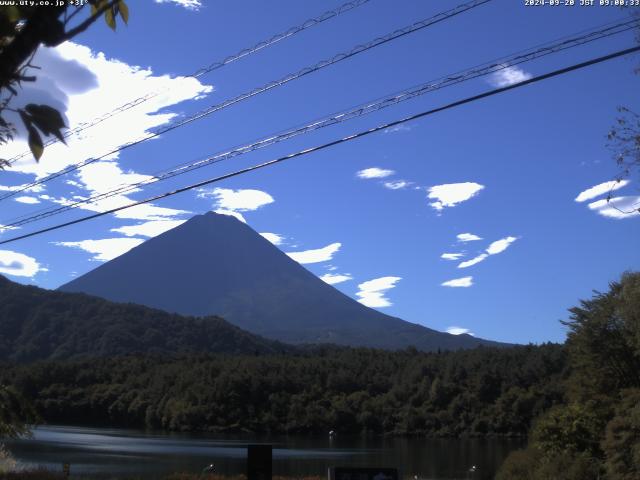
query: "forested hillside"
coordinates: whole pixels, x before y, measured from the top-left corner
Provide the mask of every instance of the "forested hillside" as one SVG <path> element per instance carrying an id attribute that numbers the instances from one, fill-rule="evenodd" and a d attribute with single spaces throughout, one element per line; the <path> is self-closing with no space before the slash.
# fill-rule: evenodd
<path id="1" fill-rule="evenodd" d="M 565 370 L 565 355 L 562 346 L 549 344 L 537 347 L 487 348 L 445 353 L 422 353 L 412 349 L 394 352 L 368 349 L 317 349 L 313 352 L 273 356 L 184 356 L 177 358 L 139 356 L 19 365 L 0 365 L 0 381 L 14 385 L 32 401 L 44 420 L 53 423 L 145 427 L 184 431 L 324 432 L 332 429 L 345 433 L 401 434 L 439 436 L 526 435 L 533 418 L 563 400 L 561 383 Z"/>
<path id="2" fill-rule="evenodd" d="M 253 354 L 261 354 L 287 351 L 290 347 L 275 341 L 267 340 L 244 331 L 217 317 L 194 318 L 181 316 L 133 304 L 119 304 L 83 294 L 62 293 L 18 284 L 0 276 L 0 359 L 22 362 L 47 359 L 62 359 L 83 356 L 110 356 L 137 353 L 171 354 L 180 353 L 211 352 Z"/>

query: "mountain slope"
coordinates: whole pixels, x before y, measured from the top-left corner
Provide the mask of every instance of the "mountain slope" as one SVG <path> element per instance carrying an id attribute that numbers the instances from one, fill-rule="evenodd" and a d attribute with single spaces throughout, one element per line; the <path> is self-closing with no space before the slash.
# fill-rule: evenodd
<path id="1" fill-rule="evenodd" d="M 195 318 L 184 317 L 137 305 L 115 303 L 83 294 L 73 294 L 53 291 L 14 283 L 0 275 L 0 360 L 10 360 L 19 362 L 49 359 L 64 359 L 81 356 L 110 356 L 137 353 L 155 353 L 160 354 L 193 353 L 265 354 L 290 351 L 292 347 L 258 337 L 242 330 L 217 317 Z"/>
<path id="2" fill-rule="evenodd" d="M 482 344 L 496 344 L 466 335 L 456 336 L 436 331 L 389 316 L 364 306 L 322 281 L 278 249 L 245 224 L 232 217 L 209 212 L 195 217 L 178 227 L 150 240 L 59 288 L 63 291 L 88 293 L 114 301 L 138 303 L 170 312 L 196 316 L 217 315 L 244 329 L 269 338 L 291 343 L 328 343 L 397 349 L 412 346 L 424 350 L 469 348 Z"/>

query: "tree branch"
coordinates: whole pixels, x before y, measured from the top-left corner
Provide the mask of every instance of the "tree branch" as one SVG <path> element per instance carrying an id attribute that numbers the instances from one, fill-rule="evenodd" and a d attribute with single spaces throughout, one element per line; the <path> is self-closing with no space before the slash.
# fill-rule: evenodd
<path id="1" fill-rule="evenodd" d="M 109 3 L 97 10 L 95 14 L 91 15 L 90 17 L 80 24 L 67 32 L 58 39 L 60 40 L 55 43 L 58 45 L 68 40 L 85 31 L 90 26 L 105 12 L 119 2 L 119 0 L 111 0 Z"/>

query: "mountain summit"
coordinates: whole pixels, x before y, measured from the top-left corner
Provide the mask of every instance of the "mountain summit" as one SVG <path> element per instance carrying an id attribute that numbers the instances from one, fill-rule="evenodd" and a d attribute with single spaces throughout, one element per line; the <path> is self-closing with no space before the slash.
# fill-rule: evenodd
<path id="1" fill-rule="evenodd" d="M 217 315 L 246 330 L 269 338 L 291 343 L 326 343 L 396 349 L 412 346 L 422 350 L 455 349 L 498 344 L 466 335 L 451 335 L 398 319 L 366 307 L 324 282 L 293 260 L 248 226 L 233 217 L 210 212 L 195 217 L 175 228 L 147 241 L 141 245 L 60 287 L 61 291 L 86 293 L 118 302 L 131 302 L 185 315 L 198 316 Z"/>

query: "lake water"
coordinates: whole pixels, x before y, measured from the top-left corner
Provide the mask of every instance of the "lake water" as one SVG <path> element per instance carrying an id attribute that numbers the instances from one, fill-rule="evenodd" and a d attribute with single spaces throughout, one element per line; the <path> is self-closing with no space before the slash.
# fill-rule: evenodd
<path id="1" fill-rule="evenodd" d="M 246 473 L 246 444 L 268 443 L 273 445 L 273 475 L 313 475 L 326 476 L 329 466 L 357 466 L 398 467 L 405 478 L 412 478 L 416 475 L 421 479 L 491 479 L 508 453 L 523 446 L 523 441 L 496 439 L 440 440 L 363 437 L 271 436 L 194 435 L 155 433 L 131 430 L 58 426 L 36 427 L 33 438 L 4 442 L 14 457 L 23 465 L 61 470 L 63 462 L 71 464 L 71 474 L 103 474 L 111 476 L 127 475 L 150 478 L 173 472 L 198 472 L 213 462 L 217 473 L 226 474 Z M 475 465 L 475 473 L 469 470 Z"/>

